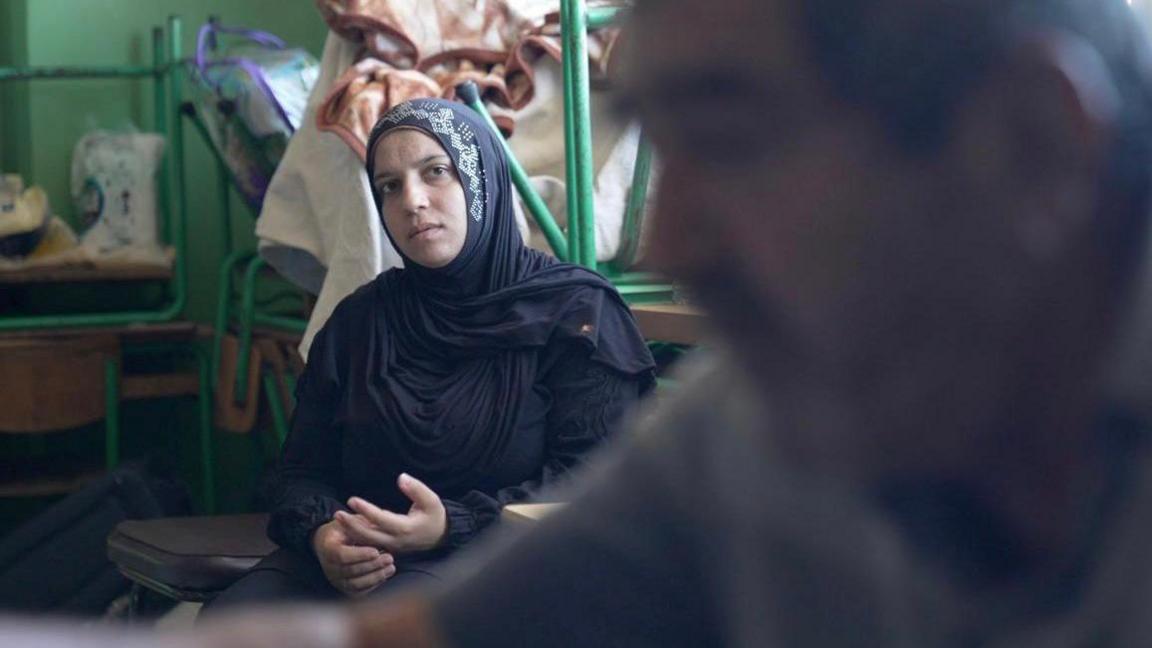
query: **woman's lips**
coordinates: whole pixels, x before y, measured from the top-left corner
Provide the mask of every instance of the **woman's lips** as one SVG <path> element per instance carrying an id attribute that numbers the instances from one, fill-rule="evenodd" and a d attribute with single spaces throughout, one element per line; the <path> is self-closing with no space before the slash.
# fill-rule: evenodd
<path id="1" fill-rule="evenodd" d="M 413 240 L 420 240 L 430 238 L 439 234 L 439 233 L 443 226 L 437 225 L 430 225 L 432 226 L 423 227 L 416 230 L 408 237 Z"/>

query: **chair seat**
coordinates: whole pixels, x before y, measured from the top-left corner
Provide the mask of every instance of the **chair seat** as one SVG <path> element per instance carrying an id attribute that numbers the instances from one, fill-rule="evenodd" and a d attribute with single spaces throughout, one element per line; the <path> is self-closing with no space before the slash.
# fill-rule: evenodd
<path id="1" fill-rule="evenodd" d="M 201 517 L 181 517 L 123 521 L 107 538 L 107 556 L 127 578 L 159 593 L 184 601 L 204 601 L 231 585 L 262 559 L 277 548 L 266 536 L 267 514 L 250 514 Z"/>

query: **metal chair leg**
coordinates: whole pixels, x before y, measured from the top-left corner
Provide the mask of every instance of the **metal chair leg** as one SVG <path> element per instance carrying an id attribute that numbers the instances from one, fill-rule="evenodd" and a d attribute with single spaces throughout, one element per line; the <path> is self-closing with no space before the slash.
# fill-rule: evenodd
<path id="1" fill-rule="evenodd" d="M 202 494 L 206 514 L 214 514 L 216 510 L 216 497 L 213 434 L 213 392 L 210 373 L 210 363 L 202 349 L 197 346 L 192 349 L 197 363 L 199 379 L 199 395 L 198 402 L 200 449 L 202 476 Z"/>
<path id="2" fill-rule="evenodd" d="M 117 359 L 109 357 L 105 361 L 105 470 L 112 471 L 118 466 L 120 455 L 119 447 L 120 441 L 120 423 L 119 408 L 120 404 L 119 383 L 119 365 Z"/>

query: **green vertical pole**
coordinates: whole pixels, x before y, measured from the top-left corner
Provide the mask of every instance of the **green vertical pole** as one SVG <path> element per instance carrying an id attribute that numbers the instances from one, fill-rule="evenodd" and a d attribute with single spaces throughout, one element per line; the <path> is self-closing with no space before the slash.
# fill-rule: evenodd
<path id="1" fill-rule="evenodd" d="M 562 0 L 564 52 L 568 57 L 565 84 L 566 103 L 571 115 L 569 134 L 573 137 L 566 145 L 566 149 L 571 148 L 573 152 L 568 161 L 570 165 L 566 173 L 570 188 L 569 228 L 578 230 L 577 240 L 579 244 L 575 251 L 577 263 L 590 268 L 596 268 L 596 236 L 593 209 L 593 163 L 591 139 L 591 126 L 589 76 L 587 46 L 587 27 L 586 8 L 583 0 Z M 576 198 L 574 210 L 570 199 L 574 190 Z"/>
<path id="2" fill-rule="evenodd" d="M 213 450 L 213 404 L 212 397 L 213 393 L 209 373 L 208 361 L 202 349 L 197 346 L 193 346 L 194 353 L 198 368 L 199 382 L 199 396 L 198 400 L 201 465 L 203 482 L 202 487 L 203 504 L 206 513 L 211 514 L 215 513 L 216 507 L 215 472 Z"/>
<path id="3" fill-rule="evenodd" d="M 218 156 L 217 163 L 218 191 L 219 195 L 222 229 L 221 233 L 224 255 L 230 255 L 233 249 L 232 236 L 232 216 L 230 194 L 229 170 Z"/>
<path id="4" fill-rule="evenodd" d="M 117 359 L 113 357 L 105 358 L 104 376 L 105 388 L 105 464 L 108 471 L 115 469 L 119 462 L 120 422 L 119 369 Z"/>
<path id="5" fill-rule="evenodd" d="M 647 200 L 647 192 L 651 174 L 652 152 L 651 145 L 641 132 L 634 167 L 633 174 L 624 218 L 622 244 L 610 267 L 617 272 L 624 272 L 634 263 L 641 235 L 643 211 Z"/>
<path id="6" fill-rule="evenodd" d="M 253 323 L 255 312 L 255 301 L 256 281 L 259 271 L 265 266 L 262 257 L 256 256 L 249 263 L 245 275 L 242 290 L 242 306 L 239 325 L 239 348 L 238 352 L 234 399 L 239 403 L 245 403 L 248 389 L 248 377 Z"/>
<path id="7" fill-rule="evenodd" d="M 582 257 L 581 227 L 579 227 L 580 211 L 579 204 L 580 196 L 575 182 L 576 150 L 576 140 L 574 123 L 575 115 L 573 104 L 574 93 L 572 89 L 574 84 L 573 63 L 574 54 L 569 45 L 568 36 L 570 21 L 568 0 L 562 0 L 561 7 L 563 99 L 565 154 L 565 176 L 567 223 L 567 233 L 569 256 L 568 262 L 580 264 Z"/>
<path id="8" fill-rule="evenodd" d="M 152 31 L 153 68 L 153 110 L 155 131 L 165 137 L 166 145 L 170 146 L 168 109 L 166 103 L 166 82 L 164 33 L 162 28 L 154 27 Z M 169 173 L 172 167 L 167 162 L 167 158 L 171 157 L 170 153 L 163 157 L 158 176 L 162 219 L 161 224 L 161 236 L 164 241 L 170 241 L 172 212 L 171 205 L 171 190 Z"/>
<path id="9" fill-rule="evenodd" d="M 294 397 L 296 392 L 297 380 L 295 376 L 290 371 L 285 374 L 284 378 L 286 382 L 288 388 L 288 392 Z"/>
<path id="10" fill-rule="evenodd" d="M 236 251 L 231 254 L 222 262 L 218 277 L 218 294 L 211 366 L 213 388 L 218 384 L 218 373 L 222 358 L 222 351 L 223 337 L 226 333 L 230 316 L 232 285 L 232 276 L 236 265 L 248 257 L 251 253 L 244 251 Z"/>
<path id="11" fill-rule="evenodd" d="M 277 438 L 280 447 L 282 447 L 287 436 L 288 426 L 286 418 L 272 371 L 266 367 L 262 380 L 266 398 L 268 402 L 273 421 L 273 425 Z"/>
<path id="12" fill-rule="evenodd" d="M 180 314 L 186 305 L 187 291 L 187 201 L 185 181 L 185 157 L 183 131 L 183 124 L 178 113 L 182 100 L 183 65 L 182 60 L 182 24 L 179 17 L 172 15 L 168 19 L 169 52 L 168 59 L 169 101 L 169 114 L 171 118 L 170 143 L 174 170 L 173 177 L 174 191 L 176 195 L 176 218 L 171 228 L 171 243 L 175 249 L 176 256 L 174 277 L 175 291 L 173 310 L 176 314 Z"/>

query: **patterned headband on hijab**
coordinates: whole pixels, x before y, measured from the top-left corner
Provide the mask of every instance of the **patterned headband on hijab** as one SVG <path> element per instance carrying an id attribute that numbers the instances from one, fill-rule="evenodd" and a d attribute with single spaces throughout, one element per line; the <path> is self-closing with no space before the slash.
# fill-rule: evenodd
<path id="1" fill-rule="evenodd" d="M 401 103 L 381 117 L 369 138 L 368 165 L 371 173 L 375 147 L 384 133 L 405 124 L 424 126 L 441 141 L 447 140 L 453 150 L 447 151 L 456 162 L 456 166 L 466 190 L 469 216 L 473 221 L 479 222 L 483 215 L 487 198 L 484 188 L 483 168 L 480 162 L 480 153 L 475 134 L 470 123 L 455 119 L 456 111 L 435 101 L 430 100 Z"/>

